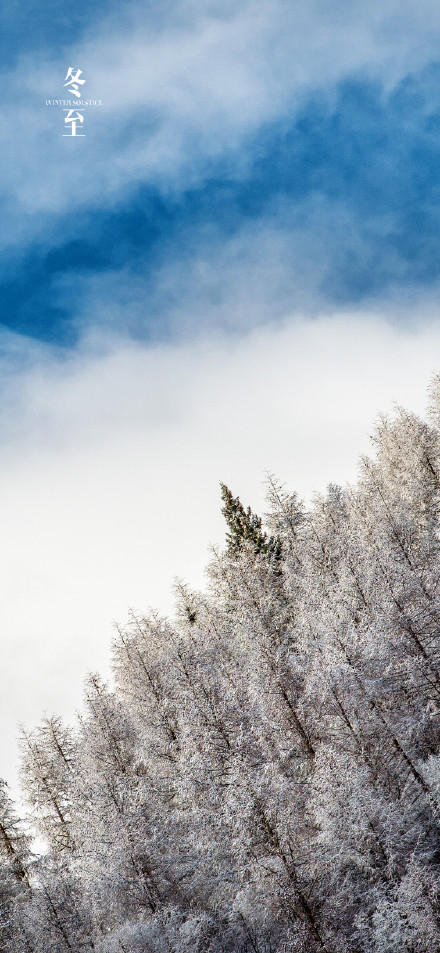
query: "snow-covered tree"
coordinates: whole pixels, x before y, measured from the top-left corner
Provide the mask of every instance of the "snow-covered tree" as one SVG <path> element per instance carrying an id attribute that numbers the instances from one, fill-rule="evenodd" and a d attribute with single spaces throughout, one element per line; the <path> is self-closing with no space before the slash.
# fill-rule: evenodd
<path id="1" fill-rule="evenodd" d="M 440 379 L 432 387 L 428 423 L 399 408 L 393 418 L 380 418 L 373 439 L 374 455 L 361 461 L 357 486 L 328 488 L 308 509 L 271 476 L 267 488 L 268 511 L 263 520 L 221 484 L 227 531 L 225 550 L 212 552 L 206 593 L 176 582 L 176 619 L 133 615 L 113 640 L 114 681 L 107 687 L 97 674 L 87 678 L 84 709 L 72 730 L 54 716 L 22 735 L 22 780 L 31 815 L 28 822 L 48 848 L 38 858 L 32 857 L 27 836 L 16 820 L 5 788 L 0 788 L 0 948 L 11 953 L 89 953 L 363 953 L 430 953 L 440 948 L 440 598 Z"/>

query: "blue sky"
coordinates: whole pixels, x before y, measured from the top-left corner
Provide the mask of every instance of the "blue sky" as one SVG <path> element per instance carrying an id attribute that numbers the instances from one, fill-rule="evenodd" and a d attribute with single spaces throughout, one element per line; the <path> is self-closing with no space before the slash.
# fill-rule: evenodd
<path id="1" fill-rule="evenodd" d="M 166 336 L 179 329 L 173 324 L 173 303 L 161 294 L 159 277 L 169 262 L 184 261 L 186 270 L 211 250 L 225 249 L 233 238 L 268 226 L 295 252 L 287 258 L 274 290 L 273 308 L 264 312 L 265 319 L 277 319 L 286 307 L 314 313 L 317 306 L 330 310 L 341 304 L 362 306 L 383 296 L 412 293 L 437 285 L 440 275 L 440 101 L 440 64 L 432 63 L 405 77 L 388 93 L 380 82 L 359 76 L 346 77 L 335 86 L 331 99 L 327 91 L 313 92 L 294 115 L 263 124 L 234 150 L 211 159 L 200 181 L 165 189 L 153 182 L 133 180 L 117 201 L 102 201 L 54 215 L 46 234 L 17 245 L 1 271 L 0 300 L 4 323 L 12 330 L 44 340 L 74 347 L 91 313 L 85 319 L 81 309 L 82 285 L 89 286 L 95 276 L 111 277 L 125 270 L 142 282 L 151 306 L 126 317 L 127 332 L 148 339 Z M 218 281 L 205 282 L 199 290 L 211 303 L 221 295 L 222 275 Z M 173 286 L 172 296 L 179 298 L 189 291 L 187 278 Z M 323 234 L 331 232 L 333 242 L 323 245 Z M 298 249 L 300 235 L 306 235 L 305 247 Z M 54 120 L 52 134 L 60 134 Z"/>
<path id="2" fill-rule="evenodd" d="M 279 235 L 286 250 L 286 261 L 273 291 L 273 307 L 264 311 L 264 320 L 277 319 L 286 307 L 314 313 L 317 307 L 330 310 L 339 305 L 364 305 L 385 296 L 413 293 L 437 285 L 440 275 L 440 187 L 439 96 L 440 64 L 431 63 L 404 78 L 388 93 L 380 82 L 356 75 L 340 80 L 329 97 L 328 91 L 314 91 L 294 114 L 264 124 L 225 154 L 211 157 L 198 182 L 180 182 L 178 173 L 167 185 L 129 179 L 118 196 L 100 196 L 77 208 L 52 210 L 43 236 L 38 231 L 6 251 L 0 282 L 1 322 L 12 331 L 49 342 L 74 347 L 93 314 L 83 315 L 82 294 L 101 275 L 110 286 L 113 275 L 126 274 L 120 290 L 122 300 L 131 275 L 140 282 L 152 305 L 126 315 L 126 331 L 147 340 L 178 332 L 172 299 L 192 292 L 187 276 L 195 262 L 228 247 L 232 239 L 267 228 Z M 213 310 L 221 293 L 222 278 L 201 282 L 197 273 L 192 280 Z M 185 279 L 174 281 L 171 296 L 164 295 L 160 280 L 168 262 L 184 264 Z M 61 135 L 54 113 L 47 137 Z M 103 330 L 113 322 L 100 316 Z M 94 115 L 86 120 L 93 128 Z M 322 241 L 330 232 L 333 241 Z"/>
<path id="3" fill-rule="evenodd" d="M 392 409 L 394 399 L 423 412 L 426 387 L 440 365 L 439 287 L 440 283 L 440 8 L 431 0 L 374 0 L 353 4 L 347 0 L 185 0 L 77 3 L 72 7 L 44 0 L 37 7 L 21 0 L 1 10 L 0 293 L 0 517 L 6 542 L 0 553 L 0 625 L 4 663 L 0 683 L 4 775 L 14 778 L 16 722 L 34 723 L 44 708 L 70 716 L 81 700 L 82 677 L 91 667 L 107 671 L 113 619 L 123 623 L 129 606 L 171 611 L 170 585 L 176 575 L 203 586 L 208 541 L 223 542 L 218 483 L 223 480 L 257 510 L 264 511 L 264 473 L 269 469 L 308 499 L 330 481 L 355 480 L 357 453 L 367 450 L 376 412 Z M 64 137 L 64 112 L 45 101 L 63 97 L 67 68 L 82 69 L 84 98 L 101 99 L 102 106 L 85 108 L 84 137 Z"/>
<path id="4" fill-rule="evenodd" d="M 287 312 L 309 314 L 410 296 L 436 288 L 439 278 L 439 64 L 437 57 L 440 17 L 431 3 L 351 6 L 342 2 L 276 3 L 77 4 L 74 13 L 47 2 L 37 11 L 22 3 L 3 12 L 4 136 L 0 292 L 2 326 L 20 335 L 68 348 L 77 346 L 92 325 L 113 334 L 115 326 L 142 341 L 229 324 L 224 312 L 230 309 L 222 268 L 213 275 L 211 263 L 233 258 L 245 284 L 258 277 L 270 246 L 282 260 L 268 300 L 249 309 L 247 324 L 277 320 Z M 45 98 L 62 96 L 64 77 L 71 60 L 83 68 L 84 94 L 101 97 L 104 107 L 87 112 L 84 138 L 73 142 L 62 136 L 62 110 L 44 106 Z M 204 301 L 204 318 L 182 318 L 182 307 L 191 314 L 193 297 Z M 136 284 L 138 297 L 127 310 L 126 299 Z M 264 233 L 268 239 L 258 254 L 256 244 Z M 98 308 L 109 295 L 113 308 Z"/>

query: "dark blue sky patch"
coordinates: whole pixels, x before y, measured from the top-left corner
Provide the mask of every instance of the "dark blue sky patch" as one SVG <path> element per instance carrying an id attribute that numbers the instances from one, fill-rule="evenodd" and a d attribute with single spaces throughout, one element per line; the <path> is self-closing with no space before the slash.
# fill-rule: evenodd
<path id="1" fill-rule="evenodd" d="M 64 48 L 79 41 L 84 32 L 101 15 L 105 13 L 106 8 L 110 10 L 116 7 L 115 0 L 91 0 L 78 0 L 74 3 L 67 5 L 56 0 L 46 0 L 41 4 L 36 4 L 31 0 L 10 0 L 1 4 L 0 15 L 0 34 L 1 70 L 11 69 L 17 58 L 25 54 L 41 55 L 52 54 L 57 57 L 61 56 Z"/>
<path id="2" fill-rule="evenodd" d="M 130 5 L 116 0 L 76 0 L 71 4 L 62 3 L 58 0 L 45 0 L 38 4 L 31 0 L 4 0 L 0 8 L 0 71 L 7 70 L 14 66 L 18 58 L 27 54 L 33 56 L 37 61 L 39 57 L 52 57 L 56 61 L 60 60 L 64 66 L 68 49 L 79 43 L 86 34 L 92 37 L 99 34 L 102 21 L 114 18 L 113 26 L 118 25 L 121 41 L 130 11 Z M 160 4 L 152 0 L 143 0 L 143 19 L 151 22 L 151 31 L 161 28 L 165 24 L 174 0 L 161 0 Z"/>
<path id="3" fill-rule="evenodd" d="M 71 271 L 85 271 L 90 270 L 95 271 L 109 266 L 111 259 L 111 255 L 102 242 L 93 244 L 83 239 L 77 238 L 51 250 L 44 257 L 44 270 L 48 276 Z M 41 272 L 40 280 L 44 282 L 44 273 Z"/>

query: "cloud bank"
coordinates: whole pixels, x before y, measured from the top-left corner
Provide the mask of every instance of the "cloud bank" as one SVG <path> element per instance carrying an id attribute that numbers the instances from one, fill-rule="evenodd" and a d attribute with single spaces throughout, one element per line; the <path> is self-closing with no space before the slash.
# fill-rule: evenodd
<path id="1" fill-rule="evenodd" d="M 436 367 L 433 356 L 439 352 L 440 328 L 430 324 L 417 334 L 379 321 L 375 315 L 343 315 L 262 327 L 234 339 L 218 334 L 190 343 L 135 346 L 128 340 L 105 355 L 46 360 L 27 373 L 10 393 L 10 408 L 1 418 L 0 513 L 5 544 L 0 553 L 2 658 L 0 695 L 3 709 L 2 762 L 9 777 L 14 774 L 16 721 L 35 723 L 43 709 L 60 711 L 70 717 L 80 703 L 82 682 L 86 669 L 105 669 L 113 621 L 125 622 L 129 605 L 142 612 L 149 606 L 172 612 L 172 577 L 185 577 L 191 586 L 203 586 L 208 540 L 221 545 L 224 538 L 218 483 L 223 480 L 258 512 L 264 512 L 264 474 L 271 471 L 306 498 L 332 481 L 355 480 L 358 454 L 367 450 L 375 412 L 392 409 L 394 399 L 423 412 L 427 384 Z"/>

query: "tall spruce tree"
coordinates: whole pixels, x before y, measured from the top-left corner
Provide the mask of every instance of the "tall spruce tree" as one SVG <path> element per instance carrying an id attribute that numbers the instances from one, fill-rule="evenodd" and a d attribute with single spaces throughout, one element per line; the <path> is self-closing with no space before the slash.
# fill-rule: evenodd
<path id="1" fill-rule="evenodd" d="M 226 535 L 227 547 L 227 552 L 231 557 L 238 556 L 247 542 L 255 552 L 277 563 L 281 562 L 282 552 L 282 545 L 279 537 L 270 536 L 262 529 L 262 520 L 258 515 L 254 514 L 249 506 L 245 510 L 239 498 L 233 496 L 230 490 L 224 483 L 220 483 L 222 502 L 223 500 L 222 513 L 229 528 Z"/>

